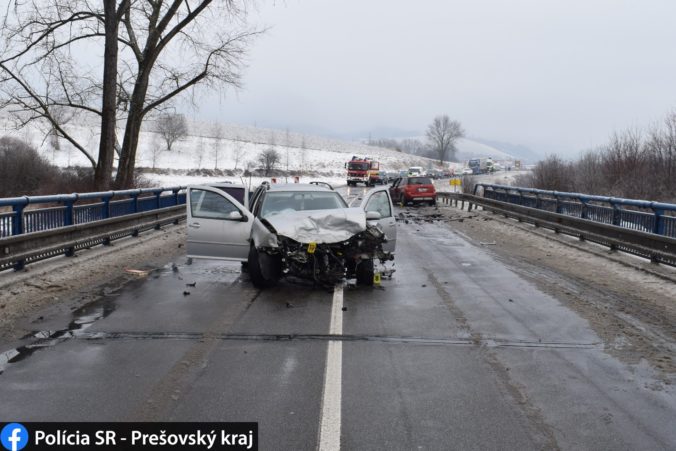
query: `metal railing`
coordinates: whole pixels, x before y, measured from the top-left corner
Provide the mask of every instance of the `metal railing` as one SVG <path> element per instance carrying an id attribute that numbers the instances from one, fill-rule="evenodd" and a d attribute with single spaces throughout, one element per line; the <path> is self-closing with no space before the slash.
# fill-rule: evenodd
<path id="1" fill-rule="evenodd" d="M 676 266 L 676 237 L 647 232 L 648 225 L 654 229 L 655 222 L 664 224 L 664 230 L 669 232 L 673 216 L 665 216 L 646 220 L 647 213 L 628 210 L 617 212 L 617 208 L 608 207 L 588 210 L 584 218 L 582 212 L 584 207 L 577 204 L 565 205 L 566 201 L 559 201 L 559 213 L 555 211 L 556 204 L 549 198 L 542 199 L 540 205 L 546 208 L 536 208 L 537 204 L 531 196 L 523 196 L 523 204 L 490 198 L 484 195 L 491 190 L 483 190 L 484 196 L 456 193 L 436 193 L 441 203 L 464 207 L 464 202 L 468 203 L 468 211 L 477 206 L 490 211 L 544 228 L 550 229 L 557 233 L 562 233 L 578 237 L 580 240 L 592 242 L 606 246 L 613 250 L 619 250 L 650 259 L 651 261 Z M 670 204 L 653 204 L 659 207 Z M 672 212 L 669 208 L 666 212 Z"/>
<path id="2" fill-rule="evenodd" d="M 35 196 L 26 196 L 0 199 L 0 207 L 11 207 L 13 211 L 0 213 L 0 238 L 41 231 L 77 224 L 82 224 L 114 217 L 122 216 L 177 205 L 185 204 L 185 193 L 181 191 L 184 187 L 140 189 L 131 190 L 84 193 L 76 193 L 65 195 Z M 31 206 L 41 206 L 31 210 Z"/>
<path id="3" fill-rule="evenodd" d="M 184 206 L 186 201 L 185 187 L 156 188 L 46 196 L 28 196 L 0 199 L 0 270 L 9 268 L 22 269 L 27 263 L 62 254 L 71 255 L 78 249 L 98 244 L 109 244 L 111 240 L 130 235 L 137 235 L 140 229 L 157 228 L 164 223 L 177 222 L 185 216 Z"/>
<path id="4" fill-rule="evenodd" d="M 475 196 L 481 186 L 483 190 L 483 197 L 499 201 L 551 212 L 639 231 L 676 238 L 676 204 L 671 204 L 656 202 L 553 191 L 488 184 L 476 184 L 474 192 Z"/>

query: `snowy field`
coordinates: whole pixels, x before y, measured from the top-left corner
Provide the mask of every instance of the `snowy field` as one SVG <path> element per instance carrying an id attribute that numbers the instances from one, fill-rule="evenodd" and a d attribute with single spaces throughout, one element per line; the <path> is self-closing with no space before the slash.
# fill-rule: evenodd
<path id="1" fill-rule="evenodd" d="M 399 152 L 394 150 L 371 146 L 358 142 L 348 142 L 291 132 L 238 125 L 188 121 L 188 136 L 174 144 L 171 151 L 166 151 L 166 144 L 159 133 L 153 132 L 154 122 L 148 121 L 141 132 L 137 158 L 137 168 L 145 169 L 144 177 L 158 186 L 171 186 L 227 180 L 236 183 L 241 183 L 240 175 L 246 168 L 255 169 L 259 167 L 258 156 L 262 151 L 273 148 L 280 154 L 280 160 L 275 169 L 301 176 L 301 181 L 320 180 L 335 184 L 344 184 L 345 174 L 344 164 L 354 155 L 370 157 L 381 162 L 381 170 L 396 171 L 413 166 L 436 168 L 436 161 Z M 47 137 L 48 127 L 35 124 L 17 130 L 13 120 L 5 111 L 0 111 L 0 136 L 12 136 L 23 140 L 36 147 L 47 160 L 60 167 L 89 166 L 89 162 L 84 155 L 63 139 L 59 140 L 60 150 L 54 148 L 52 140 Z M 96 160 L 98 149 L 98 121 L 80 119 L 64 126 L 87 150 Z M 464 139 L 458 145 L 460 151 L 469 150 L 485 154 L 499 155 L 499 150 Z M 228 175 L 209 176 L 212 170 L 225 171 Z M 462 163 L 449 163 L 450 167 L 457 170 L 462 167 Z M 251 181 L 254 185 L 270 178 L 258 178 Z M 302 176 L 310 171 L 318 176 Z"/>

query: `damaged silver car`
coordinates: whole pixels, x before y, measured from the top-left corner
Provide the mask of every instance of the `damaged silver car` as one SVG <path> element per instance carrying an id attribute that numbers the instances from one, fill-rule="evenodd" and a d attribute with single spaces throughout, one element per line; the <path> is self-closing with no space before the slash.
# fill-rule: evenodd
<path id="1" fill-rule="evenodd" d="M 281 277 L 292 276 L 312 280 L 321 285 L 332 285 L 346 278 L 356 278 L 359 285 L 373 285 L 376 262 L 383 263 L 392 260 L 396 244 L 396 226 L 390 194 L 386 187 L 374 189 L 366 193 L 359 207 L 350 208 L 342 197 L 327 184 L 316 182 L 309 184 L 261 185 L 250 198 L 247 190 L 243 185 L 211 186 L 189 186 L 187 195 L 188 257 L 211 258 L 243 261 L 255 286 L 263 288 L 274 286 Z"/>

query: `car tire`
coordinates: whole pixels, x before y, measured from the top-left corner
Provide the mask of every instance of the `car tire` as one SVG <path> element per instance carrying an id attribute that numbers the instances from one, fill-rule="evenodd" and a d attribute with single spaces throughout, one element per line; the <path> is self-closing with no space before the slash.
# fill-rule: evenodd
<path id="1" fill-rule="evenodd" d="M 357 285 L 364 286 L 372 286 L 374 277 L 374 262 L 372 258 L 367 260 L 362 260 L 357 264 L 356 269 L 356 279 Z"/>
<path id="2" fill-rule="evenodd" d="M 432 206 L 436 206 L 436 200 L 433 200 L 429 202 L 429 205 Z"/>
<path id="3" fill-rule="evenodd" d="M 272 256 L 265 253 L 261 253 L 253 246 L 251 246 L 248 258 L 248 270 L 252 283 L 259 288 L 269 288 L 275 286 L 281 277 L 281 259 L 277 256 Z"/>

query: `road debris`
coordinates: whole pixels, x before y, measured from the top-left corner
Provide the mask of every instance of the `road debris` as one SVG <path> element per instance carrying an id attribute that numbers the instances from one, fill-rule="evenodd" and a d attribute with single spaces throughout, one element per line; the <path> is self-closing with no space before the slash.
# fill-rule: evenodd
<path id="1" fill-rule="evenodd" d="M 123 269 L 126 273 L 134 275 L 138 277 L 147 277 L 149 273 L 150 272 L 146 270 L 142 270 L 127 268 Z"/>

